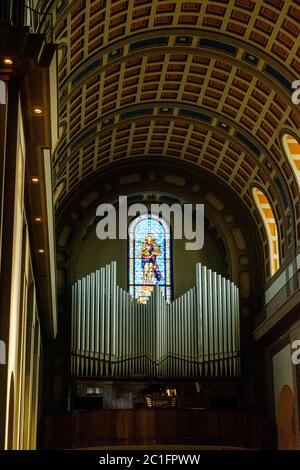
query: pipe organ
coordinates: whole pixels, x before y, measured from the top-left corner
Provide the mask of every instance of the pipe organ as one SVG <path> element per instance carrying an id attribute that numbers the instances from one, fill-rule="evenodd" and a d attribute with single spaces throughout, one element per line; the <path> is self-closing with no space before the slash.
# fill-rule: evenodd
<path id="1" fill-rule="evenodd" d="M 240 371 L 239 339 L 239 289 L 230 281 L 200 264 L 196 264 L 196 286 L 169 304 L 167 304 L 157 283 L 151 296 L 146 304 L 141 304 L 116 284 L 116 261 L 77 281 L 72 287 L 71 368 L 73 376 L 136 377 L 173 377 L 238 376 Z"/>

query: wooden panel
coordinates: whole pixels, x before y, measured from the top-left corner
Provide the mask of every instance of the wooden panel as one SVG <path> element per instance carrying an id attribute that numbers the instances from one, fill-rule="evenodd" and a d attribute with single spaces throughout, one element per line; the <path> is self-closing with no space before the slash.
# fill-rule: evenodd
<path id="1" fill-rule="evenodd" d="M 220 434 L 219 437 L 221 441 L 229 445 L 238 445 L 243 446 L 245 445 L 243 437 L 243 427 L 242 416 L 240 413 L 229 411 L 222 411 L 222 413 L 219 413 L 219 430 Z"/>
<path id="2" fill-rule="evenodd" d="M 177 410 L 167 410 L 161 409 L 163 410 L 156 410 L 156 426 L 157 440 L 162 442 L 166 441 L 171 442 L 176 442 L 178 439 L 178 425 L 179 423 Z"/>
<path id="3" fill-rule="evenodd" d="M 145 443 L 155 441 L 156 437 L 156 414 L 157 414 L 155 410 L 135 410 L 135 427 L 137 440 L 145 441 Z"/>
<path id="4" fill-rule="evenodd" d="M 218 412 L 210 410 L 195 410 L 192 421 L 193 431 L 195 437 L 199 440 L 203 442 L 217 442 L 219 437 L 218 420 Z"/>
<path id="5" fill-rule="evenodd" d="M 45 421 L 43 429 L 44 431 L 43 436 L 44 444 L 45 448 L 49 449 L 54 448 L 73 448 L 74 444 L 76 441 L 76 416 L 71 414 L 66 415 L 47 417 Z"/>
<path id="6" fill-rule="evenodd" d="M 205 410 L 194 410 L 178 410 L 179 416 L 179 440 L 182 441 L 186 440 L 196 442 L 200 440 L 204 442 L 210 442 L 218 440 L 218 434 L 219 428 L 218 417 L 217 412 L 213 411 Z"/>
<path id="7" fill-rule="evenodd" d="M 262 417 L 246 415 L 238 411 L 222 411 L 191 409 L 186 410 L 176 409 L 145 410 L 107 410 L 76 412 L 58 416 L 47 417 L 44 422 L 42 448 L 46 449 L 82 447 L 125 444 L 162 444 L 183 443 L 227 445 L 257 448 L 272 448 L 274 429 Z"/>
<path id="8" fill-rule="evenodd" d="M 78 413 L 79 422 L 79 426 L 78 439 L 81 446 L 91 443 L 102 441 L 109 441 L 115 438 L 115 429 L 113 428 L 112 415 L 113 412 L 110 410 L 103 410 L 99 411 L 90 411 Z"/>
<path id="9" fill-rule="evenodd" d="M 116 440 L 128 441 L 129 442 L 135 439 L 135 413 L 131 410 L 115 410 L 112 414 L 114 425 L 115 436 L 114 436 Z"/>

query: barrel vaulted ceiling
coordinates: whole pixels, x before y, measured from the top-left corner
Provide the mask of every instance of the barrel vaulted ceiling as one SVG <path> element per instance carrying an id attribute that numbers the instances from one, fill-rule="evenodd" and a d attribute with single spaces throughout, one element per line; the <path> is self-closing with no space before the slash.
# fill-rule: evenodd
<path id="1" fill-rule="evenodd" d="M 195 165 L 225 182 L 248 207 L 255 218 L 264 239 L 266 235 L 252 196 L 252 188 L 257 185 L 268 197 L 277 221 L 282 253 L 284 255 L 295 241 L 293 234 L 300 217 L 296 210 L 299 193 L 296 179 L 283 149 L 282 140 L 283 133 L 299 136 L 300 118 L 300 107 L 293 104 L 291 83 L 300 77 L 300 0 L 266 0 L 262 1 L 242 0 L 165 1 L 129 0 L 68 0 L 56 2 L 52 9 L 55 42 L 59 45 L 59 93 L 61 135 L 54 162 L 55 185 L 63 184 L 58 205 L 76 190 L 78 184 L 105 165 L 122 160 L 142 157 L 179 159 Z"/>

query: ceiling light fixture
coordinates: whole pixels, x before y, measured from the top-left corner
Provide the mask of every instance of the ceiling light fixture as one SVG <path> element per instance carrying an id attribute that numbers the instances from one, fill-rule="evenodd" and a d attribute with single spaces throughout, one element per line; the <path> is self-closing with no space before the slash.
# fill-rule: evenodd
<path id="1" fill-rule="evenodd" d="M 45 250 L 43 249 L 39 249 L 37 250 L 39 254 L 44 254 L 45 252 Z"/>
<path id="2" fill-rule="evenodd" d="M 13 60 L 9 58 L 5 58 L 4 60 L 4 64 L 7 65 L 12 65 L 13 64 Z"/>
<path id="3" fill-rule="evenodd" d="M 35 222 L 41 222 L 42 220 L 42 218 L 40 217 L 35 217 L 34 221 L 35 219 Z"/>
<path id="4" fill-rule="evenodd" d="M 31 180 L 32 183 L 38 183 L 39 182 L 39 178 L 37 177 L 32 177 Z"/>
<path id="5" fill-rule="evenodd" d="M 35 114 L 42 114 L 42 109 L 38 107 L 35 107 L 33 110 Z"/>

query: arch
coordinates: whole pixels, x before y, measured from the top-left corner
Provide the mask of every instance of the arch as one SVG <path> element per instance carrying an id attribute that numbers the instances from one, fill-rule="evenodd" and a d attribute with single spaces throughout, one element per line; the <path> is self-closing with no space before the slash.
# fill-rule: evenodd
<path id="1" fill-rule="evenodd" d="M 291 450 L 295 449 L 294 422 L 294 396 L 293 392 L 289 386 L 285 384 L 282 388 L 280 394 L 279 400 L 277 408 L 277 420 L 278 442 L 278 450 Z"/>
<path id="2" fill-rule="evenodd" d="M 290 134 L 284 134 L 282 138 L 282 141 L 285 152 L 293 172 L 295 176 L 295 178 L 298 184 L 298 188 L 300 191 L 300 143 L 295 137 Z"/>
<path id="3" fill-rule="evenodd" d="M 148 213 L 135 217 L 130 223 L 128 228 L 129 238 L 128 256 L 129 262 L 129 289 L 131 296 L 138 299 L 140 303 L 146 303 L 153 290 L 153 287 L 157 282 L 163 290 L 165 298 L 169 304 L 171 300 L 172 291 L 171 252 L 171 237 L 169 224 L 158 215 Z"/>
<path id="4" fill-rule="evenodd" d="M 270 269 L 270 276 L 274 275 L 278 270 L 280 266 L 279 259 L 279 251 L 278 234 L 276 222 L 273 211 L 269 202 L 265 194 L 259 188 L 255 187 L 252 190 L 253 197 L 261 217 L 267 233 L 268 243 L 269 247 Z"/>

